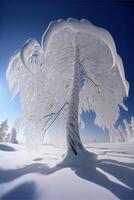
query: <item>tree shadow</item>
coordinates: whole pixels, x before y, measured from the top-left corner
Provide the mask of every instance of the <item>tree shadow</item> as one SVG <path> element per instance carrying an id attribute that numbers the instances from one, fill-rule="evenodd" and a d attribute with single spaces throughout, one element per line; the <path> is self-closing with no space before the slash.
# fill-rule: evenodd
<path id="1" fill-rule="evenodd" d="M 7 183 L 7 182 L 15 180 L 15 179 L 27 174 L 34 173 L 40 173 L 46 175 L 50 172 L 50 168 L 47 165 L 39 163 L 35 163 L 35 164 L 28 165 L 24 167 L 16 169 L 6 170 L 0 169 L 0 183 Z"/>
<path id="2" fill-rule="evenodd" d="M 14 148 L 4 144 L 0 144 L 0 150 L 5 151 L 15 151 L 15 149 Z"/>
<path id="3" fill-rule="evenodd" d="M 25 183 L 21 185 L 20 185 L 9 192 L 0 199 L 2 200 L 35 200 L 36 198 L 36 188 L 34 183 L 30 182 L 29 183 Z"/>
<path id="4" fill-rule="evenodd" d="M 129 163 L 119 162 L 114 160 L 108 159 L 105 159 L 101 160 L 96 160 L 96 162 L 84 165 L 74 165 L 70 166 L 63 163 L 59 164 L 52 168 L 44 164 L 38 163 L 33 164 L 25 166 L 25 167 L 12 170 L 0 170 L 0 183 L 5 183 L 13 180 L 24 175 L 31 173 L 38 173 L 44 175 L 48 175 L 53 173 L 64 168 L 71 168 L 74 173 L 81 178 L 96 184 L 103 187 L 111 192 L 120 199 L 123 200 L 130 200 L 134 199 L 134 169 L 132 168 L 133 164 L 134 163 Z M 108 174 L 112 176 L 113 177 L 117 179 L 115 180 L 111 179 L 106 175 Z"/>
<path id="5" fill-rule="evenodd" d="M 108 162 L 109 161 L 105 162 L 105 160 L 101 162 L 96 166 L 100 168 L 101 168 L 101 169 L 115 177 L 129 187 L 133 189 L 134 189 L 134 168 L 131 168 L 119 162 L 117 164 L 117 162 L 115 163 L 114 161 Z"/>
<path id="6" fill-rule="evenodd" d="M 134 170 L 126 168 L 124 164 L 124 166 L 115 164 L 112 160 L 111 163 L 107 163 L 105 159 L 105 162 L 104 160 L 90 166 L 85 166 L 73 167 L 72 169 L 75 173 L 78 176 L 86 180 L 94 183 L 101 186 L 110 191 L 121 200 L 130 200 L 134 199 Z M 106 174 L 105 175 L 105 172 L 114 177 L 124 184 L 120 184 L 116 181 L 110 180 Z M 102 169 L 104 172 L 104 173 L 102 173 Z M 100 169 L 101 171 L 97 170 Z"/>
<path id="7" fill-rule="evenodd" d="M 121 158 L 125 158 L 134 159 L 134 156 L 125 156 L 125 157 L 122 155 L 118 155 L 120 156 L 113 154 L 115 153 L 117 152 L 115 152 L 112 154 L 108 154 L 104 152 L 104 153 L 101 154 L 101 153 L 98 155 L 104 155 L 114 157 L 115 157 L 119 158 L 117 157 Z"/>
<path id="8" fill-rule="evenodd" d="M 106 151 L 102 152 L 105 154 L 109 153 L 113 153 L 120 154 L 129 155 L 129 153 L 123 151 L 119 151 L 115 150 L 116 151 L 112 151 L 108 150 L 110 151 Z"/>
<path id="9" fill-rule="evenodd" d="M 132 168 L 134 171 L 134 163 L 129 163 L 115 160 L 111 159 L 102 159 L 101 158 L 100 163 L 104 162 L 107 163 L 114 163 L 116 165 L 122 165 L 120 166 L 125 167 Z M 125 157 L 124 158 L 125 160 Z"/>

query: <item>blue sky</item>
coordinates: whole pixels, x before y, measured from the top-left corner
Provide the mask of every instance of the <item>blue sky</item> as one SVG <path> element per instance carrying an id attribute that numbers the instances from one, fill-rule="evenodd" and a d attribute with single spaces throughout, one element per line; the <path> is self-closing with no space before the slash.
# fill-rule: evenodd
<path id="1" fill-rule="evenodd" d="M 118 2 L 114 1 L 100 1 L 78 0 L 70 0 L 66 1 L 56 0 L 43 0 L 45 1 L 37 0 L 25 0 L 21 1 L 15 0 L 1 0 L 0 3 L 0 122 L 5 119 L 8 118 L 10 126 L 12 126 L 14 120 L 18 117 L 21 112 L 19 100 L 18 96 L 13 100 L 15 101 L 10 101 L 10 97 L 6 80 L 5 79 L 5 75 L 6 67 L 9 57 L 27 41 L 30 37 L 35 37 L 39 42 L 43 33 L 47 27 L 50 21 L 60 19 L 66 19 L 72 17 L 80 19 L 85 18 L 89 20 L 96 25 L 106 28 L 112 35 L 115 41 L 118 53 L 119 53 L 123 60 L 124 65 L 126 74 L 126 77 L 130 84 L 130 90 L 129 97 L 126 101 L 126 104 L 130 112 L 121 111 L 120 116 L 118 123 L 122 123 L 122 119 L 125 118 L 130 119 L 131 116 L 134 115 L 134 77 L 133 79 L 134 73 L 134 38 L 133 40 L 134 32 L 134 2 L 123 1 Z M 84 118 L 86 122 L 86 129 L 83 131 L 88 135 L 89 131 L 93 137 L 97 135 L 102 138 L 104 138 L 106 134 L 105 134 L 99 129 L 94 126 L 93 125 L 94 114 L 90 114 L 90 117 L 88 113 L 84 114 Z"/>

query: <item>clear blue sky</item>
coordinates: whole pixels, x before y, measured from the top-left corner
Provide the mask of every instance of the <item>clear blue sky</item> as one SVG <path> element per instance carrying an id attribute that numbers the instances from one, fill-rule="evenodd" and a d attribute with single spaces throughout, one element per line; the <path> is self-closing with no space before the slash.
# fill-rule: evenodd
<path id="1" fill-rule="evenodd" d="M 130 84 L 130 93 L 129 97 L 126 101 L 126 104 L 130 112 L 121 111 L 120 118 L 118 122 L 121 123 L 123 118 L 130 119 L 131 115 L 134 115 L 134 77 L 134 32 L 134 2 L 123 1 L 118 2 L 114 1 L 100 1 L 78 0 L 52 0 L 43 0 L 45 1 L 37 0 L 25 0 L 21 1 L 15 0 L 1 0 L 0 3 L 0 122 L 8 117 L 10 125 L 11 127 L 13 122 L 20 113 L 20 105 L 18 96 L 12 102 L 10 99 L 8 88 L 5 78 L 6 65 L 10 56 L 25 43 L 25 41 L 34 36 L 39 42 L 42 35 L 45 30 L 50 22 L 50 21 L 60 19 L 66 19 L 72 17 L 80 19 L 85 18 L 89 20 L 93 23 L 97 25 L 105 28 L 110 31 L 115 41 L 118 53 L 119 53 L 123 60 L 126 74 L 126 77 Z M 84 118 L 86 121 L 86 126 L 85 133 L 95 134 L 98 132 L 100 137 L 105 136 L 102 131 L 93 126 L 93 120 L 94 114 L 89 115 L 85 113 Z"/>

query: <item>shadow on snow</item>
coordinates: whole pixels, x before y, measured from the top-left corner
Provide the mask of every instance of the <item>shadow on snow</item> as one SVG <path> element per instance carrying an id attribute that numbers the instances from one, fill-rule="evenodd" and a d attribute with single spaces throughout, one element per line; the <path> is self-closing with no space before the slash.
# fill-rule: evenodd
<path id="1" fill-rule="evenodd" d="M 29 183 L 25 183 L 18 186 L 16 188 L 9 192 L 5 195 L 3 196 L 2 200 L 32 200 L 36 199 L 36 193 L 35 195 L 36 188 L 34 183 L 30 182 Z"/>
<path id="2" fill-rule="evenodd" d="M 132 163 L 124 163 L 109 159 L 104 159 L 102 160 L 97 160 L 93 164 L 85 165 L 87 166 L 82 165 L 76 166 L 70 166 L 74 173 L 81 178 L 101 186 L 110 191 L 121 200 L 130 200 L 134 199 L 134 164 Z M 64 163 L 60 165 L 60 164 L 50 169 L 47 165 L 39 163 L 35 163 L 35 164 L 28 165 L 22 168 L 11 170 L 0 170 L 0 183 L 5 183 L 16 179 L 17 178 L 30 173 L 37 173 L 45 175 L 48 175 L 53 173 L 64 168 L 66 168 L 69 166 L 64 165 Z M 22 197 L 21 199 L 34 199 L 35 196 L 33 190 L 35 186 L 31 183 L 26 183 L 13 190 L 2 198 L 2 200 L 9 199 L 15 199 L 13 196 L 18 197 L 19 194 L 19 198 Z M 21 196 L 20 196 L 23 191 L 27 186 L 28 189 L 29 187 L 27 197 Z M 107 174 L 112 175 L 112 177 L 116 178 L 116 180 L 111 180 Z M 29 197 L 29 195 L 34 195 L 32 196 Z"/>
<path id="3" fill-rule="evenodd" d="M 0 144 L 0 150 L 5 151 L 15 151 L 15 149 L 9 146 L 4 144 Z"/>

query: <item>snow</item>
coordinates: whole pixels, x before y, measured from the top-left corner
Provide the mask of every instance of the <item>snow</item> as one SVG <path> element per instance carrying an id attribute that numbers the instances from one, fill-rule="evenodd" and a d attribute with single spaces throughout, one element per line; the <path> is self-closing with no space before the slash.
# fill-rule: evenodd
<path id="1" fill-rule="evenodd" d="M 98 160 L 95 162 L 85 166 L 82 162 L 80 166 L 75 165 L 68 167 L 61 165 L 55 167 L 55 164 L 59 162 L 66 149 L 64 146 L 60 147 L 52 145 L 42 145 L 34 151 L 27 151 L 26 146 L 15 144 L 0 144 L 0 199 L 5 200 L 25 199 L 48 200 L 82 200 L 80 199 L 89 200 L 89 199 L 96 200 L 112 200 L 123 199 L 130 200 L 134 199 L 134 141 L 129 142 L 109 144 L 111 143 L 90 144 L 86 146 L 86 150 L 98 154 Z"/>

